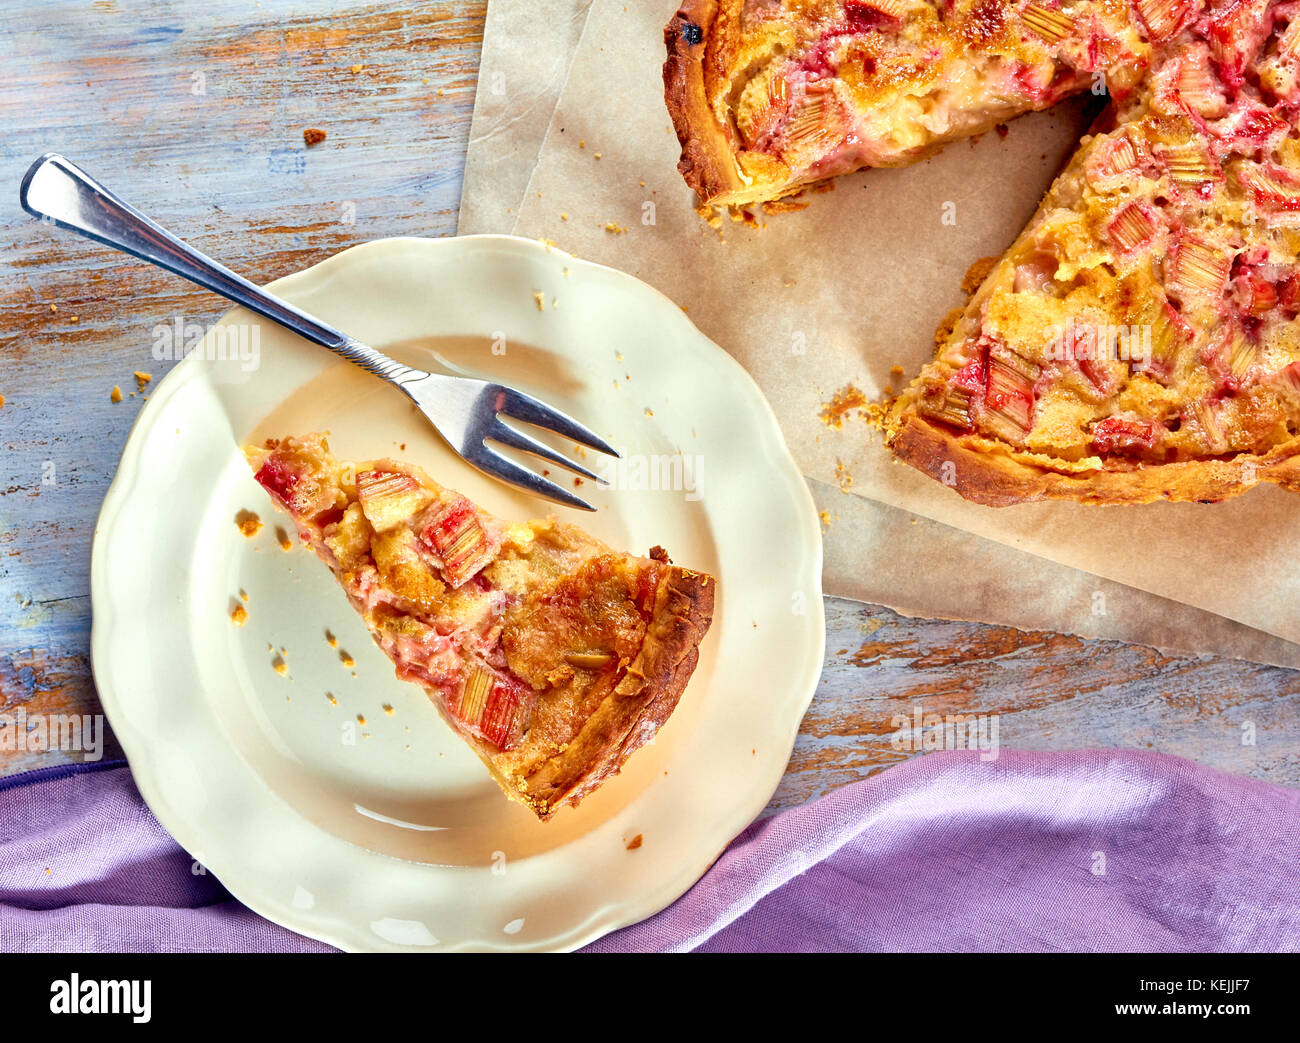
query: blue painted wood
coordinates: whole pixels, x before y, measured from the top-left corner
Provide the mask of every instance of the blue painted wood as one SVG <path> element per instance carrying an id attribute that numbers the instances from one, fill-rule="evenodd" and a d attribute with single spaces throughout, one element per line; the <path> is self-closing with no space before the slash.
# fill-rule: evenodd
<path id="1" fill-rule="evenodd" d="M 12 200 L 0 213 L 7 249 L 0 277 L 5 320 L 0 329 L 0 712 L 99 712 L 88 669 L 88 554 L 95 517 L 138 407 L 133 371 L 166 372 L 150 355 L 153 327 L 177 320 L 209 323 L 226 309 L 220 301 L 170 276 L 29 220 L 13 202 L 25 166 L 44 150 L 61 151 L 195 244 L 260 282 L 283 276 L 360 241 L 391 235 L 446 235 L 454 232 L 485 0 L 455 0 L 399 7 L 336 0 L 300 0 L 291 6 L 215 0 L 202 5 L 157 0 L 104 0 L 95 4 L 0 0 L 0 177 Z M 1220 659 L 1168 658 L 1146 648 L 962 623 L 908 620 L 880 607 L 830 599 L 827 668 L 772 809 L 794 805 L 916 754 L 893 743 L 895 716 L 922 712 L 997 715 L 1001 745 L 1048 749 L 1119 745 L 1178 753 L 1225 769 L 1291 784 L 1300 783 L 1300 674 Z M 76 758 L 77 754 L 0 752 L 0 776 Z M 306 126 L 325 129 L 326 142 L 308 150 L 301 135 Z M 108 401 L 114 384 L 127 396 L 119 404 Z"/>

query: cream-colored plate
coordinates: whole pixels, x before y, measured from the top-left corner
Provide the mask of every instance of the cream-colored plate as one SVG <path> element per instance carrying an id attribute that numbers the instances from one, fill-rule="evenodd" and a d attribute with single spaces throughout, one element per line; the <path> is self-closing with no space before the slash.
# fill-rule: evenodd
<path id="1" fill-rule="evenodd" d="M 597 513 L 560 511 L 612 545 L 643 553 L 661 543 L 679 563 L 719 578 L 716 616 L 693 679 L 660 735 L 578 809 L 564 808 L 547 825 L 507 800 L 416 687 L 400 682 L 324 566 L 302 547 L 282 551 L 275 529 L 289 526 L 251 476 L 238 449 L 249 438 L 325 429 L 343 459 L 403 455 L 503 518 L 545 515 L 550 506 L 481 476 L 448 450 L 399 393 L 330 354 L 240 310 L 230 312 L 154 390 L 133 430 L 95 531 L 92 564 L 94 673 L 103 703 L 146 801 L 169 832 L 246 905 L 288 928 L 350 950 L 571 949 L 654 913 L 682 894 L 765 805 L 783 773 L 801 717 L 815 689 L 824 652 L 819 522 L 810 497 L 757 386 L 730 357 L 702 336 L 674 304 L 637 280 L 524 239 L 390 239 L 356 247 L 272 285 L 275 292 L 362 340 L 414 364 L 512 383 L 583 420 L 623 450 L 627 464 L 610 491 L 581 486 Z M 250 539 L 234 523 L 240 510 L 257 511 L 266 525 Z M 230 620 L 241 593 L 247 597 L 245 626 Z"/>

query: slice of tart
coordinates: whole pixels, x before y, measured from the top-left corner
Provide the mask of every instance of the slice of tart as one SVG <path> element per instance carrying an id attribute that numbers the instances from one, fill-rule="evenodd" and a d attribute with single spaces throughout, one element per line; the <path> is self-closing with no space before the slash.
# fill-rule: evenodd
<path id="1" fill-rule="evenodd" d="M 696 666 L 699 646 L 711 623 L 715 581 L 702 573 L 674 566 L 659 547 L 644 558 L 612 550 L 578 527 L 553 520 L 503 523 L 410 464 L 386 459 L 351 465 L 334 459 L 323 435 L 278 439 L 244 451 L 258 481 L 293 519 L 302 539 L 329 566 L 378 644 L 394 662 L 398 677 L 420 685 L 450 725 L 482 760 L 505 793 L 545 822 L 561 805 L 577 805 L 665 724 Z"/>
<path id="2" fill-rule="evenodd" d="M 981 133 L 1021 114 L 1051 107 L 1067 96 L 1091 89 L 1120 98 L 1137 86 L 1153 57 L 1189 14 L 1193 0 L 1082 0 L 688 0 L 665 29 L 668 56 L 664 69 L 666 101 L 682 147 L 681 172 L 706 205 L 743 205 L 775 199 L 815 182 L 864 168 L 906 166 L 952 140 Z"/>

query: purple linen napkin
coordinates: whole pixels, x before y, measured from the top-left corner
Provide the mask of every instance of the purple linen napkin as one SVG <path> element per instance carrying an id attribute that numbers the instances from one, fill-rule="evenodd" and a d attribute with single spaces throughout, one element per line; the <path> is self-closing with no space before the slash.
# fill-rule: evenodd
<path id="1" fill-rule="evenodd" d="M 688 895 L 653 918 L 597 941 L 591 951 L 661 949 L 721 952 L 796 951 L 1294 951 L 1300 942 L 1300 791 L 1212 771 L 1182 758 L 1143 752 L 1035 753 L 1003 750 L 996 761 L 982 762 L 977 751 L 928 754 L 748 828 Z"/>
<path id="2" fill-rule="evenodd" d="M 137 792 L 128 768 L 105 765 L 91 770 L 49 769 L 0 780 L 0 952 L 264 952 L 333 951 L 329 946 L 306 939 L 259 917 L 232 898 L 211 874 L 194 875 L 192 858 L 162 829 Z"/>
<path id="3" fill-rule="evenodd" d="M 1300 950 L 1300 792 L 1215 772 L 1181 759 L 1156 754 L 1106 751 L 1052 754 L 1003 751 L 997 761 L 981 762 L 978 752 L 932 753 L 749 827 L 687 895 L 655 917 L 596 942 L 588 951 L 1040 950 Z M 157 824 L 137 794 L 125 767 L 0 783 L 0 951 L 319 951 L 328 948 L 263 921 L 233 900 L 211 876 L 193 876 L 190 859 Z"/>

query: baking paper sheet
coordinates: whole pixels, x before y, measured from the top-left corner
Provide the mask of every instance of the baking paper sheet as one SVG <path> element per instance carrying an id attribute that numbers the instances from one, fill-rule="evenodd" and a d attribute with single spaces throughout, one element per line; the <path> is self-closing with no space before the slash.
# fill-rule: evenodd
<path id="1" fill-rule="evenodd" d="M 478 81 L 468 146 L 458 228 L 459 234 L 508 233 L 512 228 L 586 22 L 591 0 L 499 0 L 488 5 Z"/>

